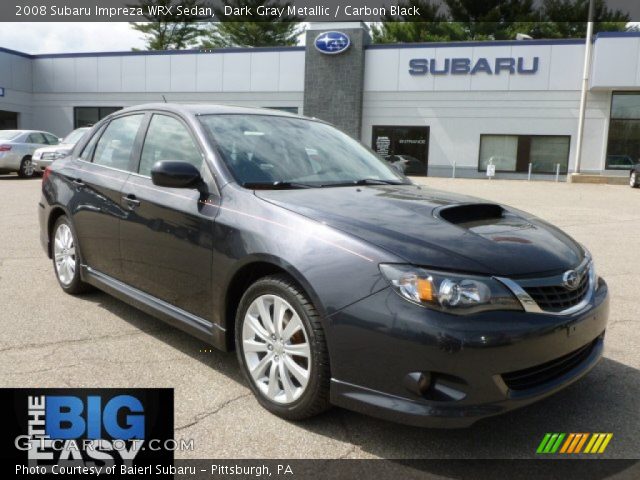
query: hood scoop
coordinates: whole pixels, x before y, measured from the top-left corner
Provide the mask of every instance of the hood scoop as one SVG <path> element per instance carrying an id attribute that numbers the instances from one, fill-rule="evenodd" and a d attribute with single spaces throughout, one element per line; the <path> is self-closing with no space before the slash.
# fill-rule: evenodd
<path id="1" fill-rule="evenodd" d="M 471 229 L 475 226 L 483 225 L 488 223 L 493 224 L 502 219 L 506 212 L 500 205 L 494 204 L 476 203 L 478 204 L 465 204 L 446 207 L 439 210 L 438 216 L 442 219 L 452 224 L 457 225 L 463 228 Z"/>
<path id="2" fill-rule="evenodd" d="M 480 203 L 476 204 L 466 204 L 442 208 L 437 215 L 443 220 L 494 242 L 503 243 L 532 243 L 527 235 L 520 235 L 525 231 L 535 230 L 535 226 L 525 219 L 506 210 L 499 205 Z"/>

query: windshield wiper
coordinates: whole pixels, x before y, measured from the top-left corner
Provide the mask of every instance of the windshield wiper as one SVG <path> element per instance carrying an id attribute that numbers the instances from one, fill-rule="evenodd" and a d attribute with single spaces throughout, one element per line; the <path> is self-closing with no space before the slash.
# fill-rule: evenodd
<path id="1" fill-rule="evenodd" d="M 404 183 L 399 181 L 378 179 L 366 178 L 368 179 L 363 179 L 332 183 L 320 185 L 323 187 L 342 186 L 351 186 L 374 185 L 403 185 Z"/>
<path id="2" fill-rule="evenodd" d="M 310 184 L 296 182 L 280 181 L 276 181 L 272 182 L 246 182 L 242 184 L 243 187 L 256 190 L 261 189 L 265 190 L 270 189 L 300 189 L 315 188 L 315 186 Z"/>

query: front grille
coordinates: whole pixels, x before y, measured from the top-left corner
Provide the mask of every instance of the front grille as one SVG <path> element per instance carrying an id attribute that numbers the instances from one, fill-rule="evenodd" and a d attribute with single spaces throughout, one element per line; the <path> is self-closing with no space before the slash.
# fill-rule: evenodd
<path id="1" fill-rule="evenodd" d="M 584 361 L 591 353 L 600 337 L 590 343 L 566 355 L 539 365 L 525 369 L 508 373 L 502 374 L 502 378 L 509 389 L 514 390 L 527 390 L 542 385 L 559 377 L 570 371 Z"/>
<path id="2" fill-rule="evenodd" d="M 544 286 L 533 287 L 535 286 L 523 287 L 527 293 L 538 305 L 542 310 L 555 313 L 563 311 L 580 303 L 585 297 L 588 292 L 589 286 L 589 274 L 586 270 L 582 276 L 579 286 L 575 290 L 571 290 L 562 285 Z"/>

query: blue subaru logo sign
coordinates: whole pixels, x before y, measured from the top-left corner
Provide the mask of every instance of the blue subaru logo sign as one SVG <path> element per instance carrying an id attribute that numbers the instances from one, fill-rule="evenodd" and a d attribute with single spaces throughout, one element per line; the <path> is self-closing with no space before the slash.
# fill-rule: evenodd
<path id="1" fill-rule="evenodd" d="M 314 41 L 315 47 L 317 50 L 324 54 L 338 54 L 348 49 L 350 45 L 350 40 L 349 36 L 341 32 L 334 31 L 330 31 L 319 34 Z"/>

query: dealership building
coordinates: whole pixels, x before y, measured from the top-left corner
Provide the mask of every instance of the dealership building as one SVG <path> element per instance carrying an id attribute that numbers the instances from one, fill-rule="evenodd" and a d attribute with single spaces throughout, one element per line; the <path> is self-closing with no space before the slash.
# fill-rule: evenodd
<path id="1" fill-rule="evenodd" d="M 488 165 L 494 165 L 499 178 L 522 178 L 531 170 L 534 178 L 548 178 L 559 170 L 561 175 L 574 171 L 585 49 L 584 40 L 538 40 L 372 45 L 365 25 L 360 23 L 310 24 L 304 47 L 136 52 L 115 52 L 33 55 L 0 48 L 0 128 L 40 129 L 63 136 L 76 127 L 91 124 L 121 107 L 152 102 L 215 103 L 282 109 L 328 120 L 393 162 L 399 161 L 409 174 L 465 177 L 484 176 Z M 588 86 L 581 172 L 599 174 L 626 174 L 631 163 L 640 158 L 640 35 L 633 33 L 600 33 L 594 38 Z"/>

